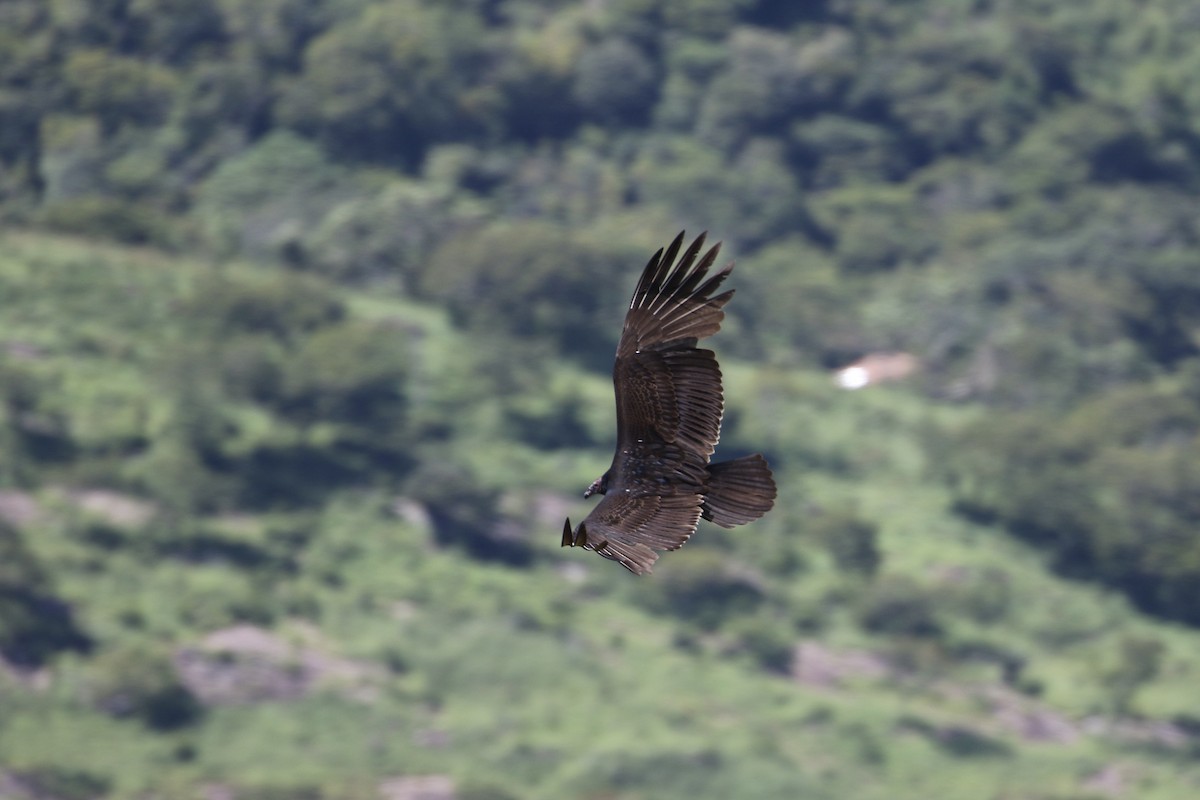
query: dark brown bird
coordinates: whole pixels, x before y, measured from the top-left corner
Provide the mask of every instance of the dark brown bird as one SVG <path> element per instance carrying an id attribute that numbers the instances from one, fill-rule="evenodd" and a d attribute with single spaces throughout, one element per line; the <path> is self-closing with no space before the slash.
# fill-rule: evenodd
<path id="1" fill-rule="evenodd" d="M 718 332 L 732 290 L 713 296 L 733 268 L 732 263 L 708 277 L 720 249 L 719 243 L 698 258 L 707 234 L 702 234 L 679 256 L 685 236 L 682 231 L 664 252 L 661 248 L 649 261 L 634 292 L 619 341 L 613 371 L 617 413 L 617 447 L 610 469 L 590 486 L 584 497 L 598 493 L 605 496 L 573 532 L 569 519 L 565 522 L 562 546 L 581 546 L 619 563 L 635 574 L 649 573 L 660 551 L 676 550 L 689 539 L 702 517 L 728 529 L 758 519 L 772 507 L 777 490 L 765 458 L 758 454 L 729 461 L 709 463 L 719 437 L 723 408 L 722 376 L 713 352 L 696 347 L 699 340 Z"/>

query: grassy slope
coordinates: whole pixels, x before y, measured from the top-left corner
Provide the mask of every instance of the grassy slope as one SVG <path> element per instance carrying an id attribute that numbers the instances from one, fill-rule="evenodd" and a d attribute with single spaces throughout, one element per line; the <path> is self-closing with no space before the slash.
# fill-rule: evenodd
<path id="1" fill-rule="evenodd" d="M 315 530 L 291 575 L 263 573 L 230 562 L 144 558 L 136 542 L 155 535 L 154 524 L 125 531 L 125 545 L 106 552 L 81 539 L 58 489 L 95 476 L 49 473 L 34 493 L 51 512 L 25 530 L 28 542 L 103 647 L 141 639 L 185 645 L 230 622 L 230 600 L 247 597 L 273 612 L 272 626 L 286 632 L 309 623 L 326 655 L 376 667 L 363 692 L 329 689 L 292 702 L 210 708 L 200 722 L 170 733 L 153 733 L 134 720 L 107 717 L 84 702 L 95 669 L 88 658 L 66 655 L 36 687 L 0 675 L 0 764 L 14 774 L 86 774 L 108 780 L 113 796 L 191 796 L 202 783 L 285 788 L 284 795 L 369 796 L 381 776 L 447 773 L 479 796 L 660 798 L 757 796 L 822 798 L 1057 798 L 1090 796 L 1085 782 L 1106 765 L 1117 764 L 1126 795 L 1152 800 L 1195 796 L 1200 770 L 1180 749 L 1130 744 L 1129 737 L 1083 733 L 1070 743 L 1025 742 L 1004 726 L 986 698 L 999 684 L 997 668 L 950 657 L 948 643 L 981 638 L 1022 653 L 1042 696 L 1015 700 L 1072 722 L 1105 714 L 1108 696 L 1099 678 L 1124 635 L 1153 635 L 1168 644 L 1163 673 L 1137 696 L 1137 709 L 1155 720 L 1194 712 L 1200 634 L 1141 618 L 1112 594 L 1054 578 L 1036 553 L 994 531 L 956 518 L 923 458 L 922 436 L 974 413 L 971 409 L 934 407 L 901 390 L 837 393 L 822 375 L 730 363 L 728 405 L 740 411 L 727 434 L 735 447 L 767 441 L 785 492 L 775 514 L 731 539 L 707 529 L 689 549 L 723 547 L 753 566 L 756 550 L 796 546 L 809 562 L 802 574 L 767 579 L 774 601 L 763 613 L 805 619 L 820 607 L 820 633 L 792 631 L 834 647 L 870 650 L 910 666 L 883 679 L 849 679 L 839 688 L 810 687 L 764 670 L 722 630 L 697 637 L 668 616 L 649 613 L 655 581 L 668 580 L 689 551 L 664 558 L 653 579 L 638 581 L 587 553 L 557 550 L 557 527 L 525 513 L 542 559 L 528 571 L 483 564 L 433 546 L 428 531 L 388 512 L 390 497 L 348 491 L 311 518 L 269 517 L 212 521 L 217 536 L 263 546 L 279 528 L 298 523 Z M 124 413 L 157 414 L 155 349 L 172 334 L 171 304 L 206 266 L 93 243 L 7 233 L 0 240 L 0 330 L 5 341 L 29 342 L 45 351 L 42 365 L 64 376 L 64 403 L 85 403 L 98 437 Z M 909 575 L 945 601 L 941 642 L 899 640 L 865 633 L 853 620 L 860 586 L 835 570 L 804 528 L 815 508 L 848 505 L 880 525 L 885 575 Z M 608 458 L 603 452 L 544 454 L 495 436 L 491 400 L 471 407 L 486 479 L 509 489 L 519 510 L 523 490 L 576 491 Z M 422 369 L 436 374 L 462 343 L 435 310 L 364 296 L 349 298 L 356 313 L 400 318 L 424 330 Z M 991 567 L 1006 571 L 1015 598 L 1003 619 L 984 627 L 955 612 L 954 574 Z M 589 403 L 589 424 L 610 425 L 607 380 L 573 373 Z M 135 630 L 123 622 L 133 609 L 142 621 Z"/>

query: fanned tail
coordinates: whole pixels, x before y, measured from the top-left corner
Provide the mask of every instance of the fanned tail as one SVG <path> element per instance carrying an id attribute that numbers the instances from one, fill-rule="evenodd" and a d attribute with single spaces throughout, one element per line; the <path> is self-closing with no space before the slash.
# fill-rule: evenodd
<path id="1" fill-rule="evenodd" d="M 777 491 L 771 471 L 764 457 L 760 453 L 728 461 L 709 464 L 709 480 L 702 507 L 702 517 L 723 527 L 730 528 L 756 520 L 772 508 Z"/>

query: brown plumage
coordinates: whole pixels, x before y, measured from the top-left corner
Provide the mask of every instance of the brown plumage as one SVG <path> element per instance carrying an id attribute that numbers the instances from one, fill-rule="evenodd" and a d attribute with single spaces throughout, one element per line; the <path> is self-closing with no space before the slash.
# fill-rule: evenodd
<path id="1" fill-rule="evenodd" d="M 660 249 L 649 261 L 634 292 L 619 342 L 613 372 L 617 411 L 617 446 L 611 468 L 588 489 L 584 497 L 599 493 L 605 496 L 573 532 L 568 519 L 564 527 L 562 546 L 583 546 L 619 563 L 635 574 L 649 573 L 660 551 L 679 549 L 694 532 L 701 517 L 728 528 L 758 519 L 772 507 L 777 490 L 765 459 L 758 454 L 724 462 L 709 463 L 719 437 L 723 406 L 722 376 L 713 352 L 696 347 L 699 340 L 718 332 L 732 290 L 713 296 L 733 268 L 731 263 L 708 277 L 720 249 L 719 243 L 700 256 L 706 235 L 702 234 L 680 255 L 684 239 L 682 231 L 665 251 Z"/>

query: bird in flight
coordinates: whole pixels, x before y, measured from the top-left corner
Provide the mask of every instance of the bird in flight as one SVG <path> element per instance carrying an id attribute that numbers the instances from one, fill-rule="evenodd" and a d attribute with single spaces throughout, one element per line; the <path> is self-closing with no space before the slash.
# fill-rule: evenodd
<path id="1" fill-rule="evenodd" d="M 636 575 L 650 572 L 661 551 L 677 550 L 691 537 L 702 517 L 728 529 L 754 520 L 771 510 L 777 490 L 766 460 L 760 453 L 714 464 L 710 460 L 718 441 L 724 404 L 721 373 L 713 351 L 696 347 L 700 340 L 717 332 L 733 290 L 713 295 L 734 268 L 732 263 L 708 276 L 720 250 L 720 242 L 700 256 L 707 234 L 700 234 L 680 256 L 685 237 L 682 231 L 665 250 L 659 249 L 645 267 L 632 298 L 617 349 L 613 372 L 617 414 L 617 445 L 611 466 L 583 495 L 603 494 L 603 498 L 573 531 L 569 519 L 565 522 L 561 546 L 580 546 L 617 562 Z"/>

